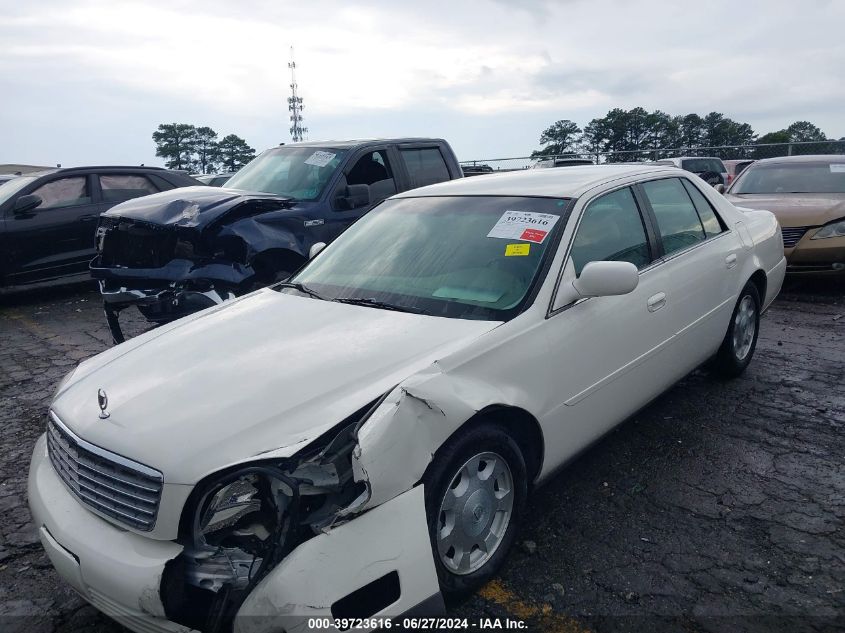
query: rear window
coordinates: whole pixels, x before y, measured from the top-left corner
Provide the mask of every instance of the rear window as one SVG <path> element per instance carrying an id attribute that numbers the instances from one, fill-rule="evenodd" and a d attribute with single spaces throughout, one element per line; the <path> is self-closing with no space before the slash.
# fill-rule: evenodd
<path id="1" fill-rule="evenodd" d="M 718 173 L 724 173 L 726 170 L 721 160 L 713 158 L 697 158 L 695 159 L 686 159 L 682 161 L 683 169 L 695 173 L 713 172 Z"/>
<path id="2" fill-rule="evenodd" d="M 758 163 L 750 166 L 743 172 L 729 192 L 736 194 L 791 193 L 845 193 L 845 156 L 840 163 L 819 162 L 815 163 L 807 162 L 787 164 L 783 163 L 767 165 Z"/>
<path id="3" fill-rule="evenodd" d="M 448 169 L 441 153 L 438 148 L 423 148 L 421 149 L 400 149 L 401 156 L 409 175 L 412 188 L 419 187 L 445 181 L 450 179 Z"/>

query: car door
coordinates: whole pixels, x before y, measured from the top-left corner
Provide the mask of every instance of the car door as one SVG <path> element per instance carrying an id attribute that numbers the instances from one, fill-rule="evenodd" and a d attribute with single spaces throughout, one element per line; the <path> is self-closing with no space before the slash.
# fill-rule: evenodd
<path id="1" fill-rule="evenodd" d="M 88 263 L 94 252 L 94 236 L 99 209 L 95 196 L 93 176 L 86 174 L 58 174 L 48 180 L 36 184 L 33 190 L 27 192 L 42 197 L 42 203 L 36 208 L 24 213 L 7 212 L 6 222 L 9 248 L 11 252 L 12 269 L 8 280 L 13 284 L 31 283 L 87 271 Z"/>
<path id="2" fill-rule="evenodd" d="M 582 299 L 566 305 L 554 304 L 546 324 L 550 354 L 546 360 L 555 399 L 555 407 L 550 414 L 547 445 L 550 463 L 562 462 L 649 401 L 671 383 L 673 376 L 666 363 L 667 351 L 674 333 L 665 302 L 669 282 L 664 268 L 659 265 L 660 254 L 648 216 L 629 185 L 586 201 L 567 254 L 558 292 L 562 296 L 564 284 L 571 284 L 589 261 L 615 260 L 633 262 L 639 269 L 638 286 L 630 294 Z"/>
<path id="3" fill-rule="evenodd" d="M 730 315 L 733 310 L 743 248 L 742 241 L 734 230 L 730 232 L 693 181 L 687 178 L 673 177 L 645 181 L 638 185 L 645 206 L 653 221 L 662 252 L 659 266 L 665 278 L 665 310 L 674 331 L 673 352 L 667 358 L 673 373 L 683 376 L 715 352 L 724 337 Z"/>

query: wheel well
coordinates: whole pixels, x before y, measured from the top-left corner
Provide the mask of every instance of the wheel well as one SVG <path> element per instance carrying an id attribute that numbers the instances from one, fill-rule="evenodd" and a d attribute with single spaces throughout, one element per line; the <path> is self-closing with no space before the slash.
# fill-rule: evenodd
<path id="1" fill-rule="evenodd" d="M 539 473 L 542 466 L 544 454 L 544 441 L 540 425 L 534 416 L 523 409 L 517 407 L 498 405 L 493 405 L 478 412 L 460 427 L 459 431 L 488 423 L 494 423 L 504 427 L 518 445 L 525 459 L 529 484 L 535 480 Z"/>
<path id="2" fill-rule="evenodd" d="M 765 273 L 761 270 L 757 270 L 748 280 L 756 286 L 759 294 L 761 303 L 765 302 L 766 297 L 767 279 Z"/>
<path id="3" fill-rule="evenodd" d="M 305 263 L 306 259 L 299 254 L 289 250 L 283 249 L 274 249 L 259 253 L 252 259 L 252 266 L 258 277 L 265 281 L 273 281 L 276 273 L 280 271 L 294 272 L 298 269 Z"/>

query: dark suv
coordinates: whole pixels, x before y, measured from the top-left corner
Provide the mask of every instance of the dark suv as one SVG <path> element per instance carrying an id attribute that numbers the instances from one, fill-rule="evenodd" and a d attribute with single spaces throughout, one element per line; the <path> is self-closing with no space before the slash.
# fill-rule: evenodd
<path id="1" fill-rule="evenodd" d="M 46 170 L 22 175 L 0 185 L 0 293 L 89 278 L 88 264 L 95 254 L 95 230 L 100 214 L 124 200 L 199 183 L 183 173 L 152 167 L 78 167 Z"/>
<path id="2" fill-rule="evenodd" d="M 118 205 L 101 216 L 98 231 L 98 255 L 91 265 L 91 275 L 99 280 L 108 322 L 116 343 L 124 340 L 118 320 L 120 310 L 133 305 L 152 323 L 164 323 L 288 277 L 308 259 L 312 245 L 330 242 L 377 203 L 398 192 L 463 176 L 453 150 L 443 139 L 399 139 L 310 142 L 295 143 L 267 150 L 236 173 L 222 188 L 196 187 L 156 195 Z"/>

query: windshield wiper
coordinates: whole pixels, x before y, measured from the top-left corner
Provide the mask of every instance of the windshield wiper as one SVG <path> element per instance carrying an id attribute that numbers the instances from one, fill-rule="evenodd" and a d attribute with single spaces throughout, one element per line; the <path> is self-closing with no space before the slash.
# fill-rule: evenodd
<path id="1" fill-rule="evenodd" d="M 310 296 L 316 299 L 327 301 L 330 300 L 307 287 L 302 282 L 282 282 L 273 285 L 274 288 L 292 288 Z"/>
<path id="2" fill-rule="evenodd" d="M 426 314 L 425 311 L 418 308 L 397 305 L 378 300 L 374 298 L 337 298 L 332 301 L 348 304 L 377 308 L 387 310 L 398 311 L 417 314 Z"/>

